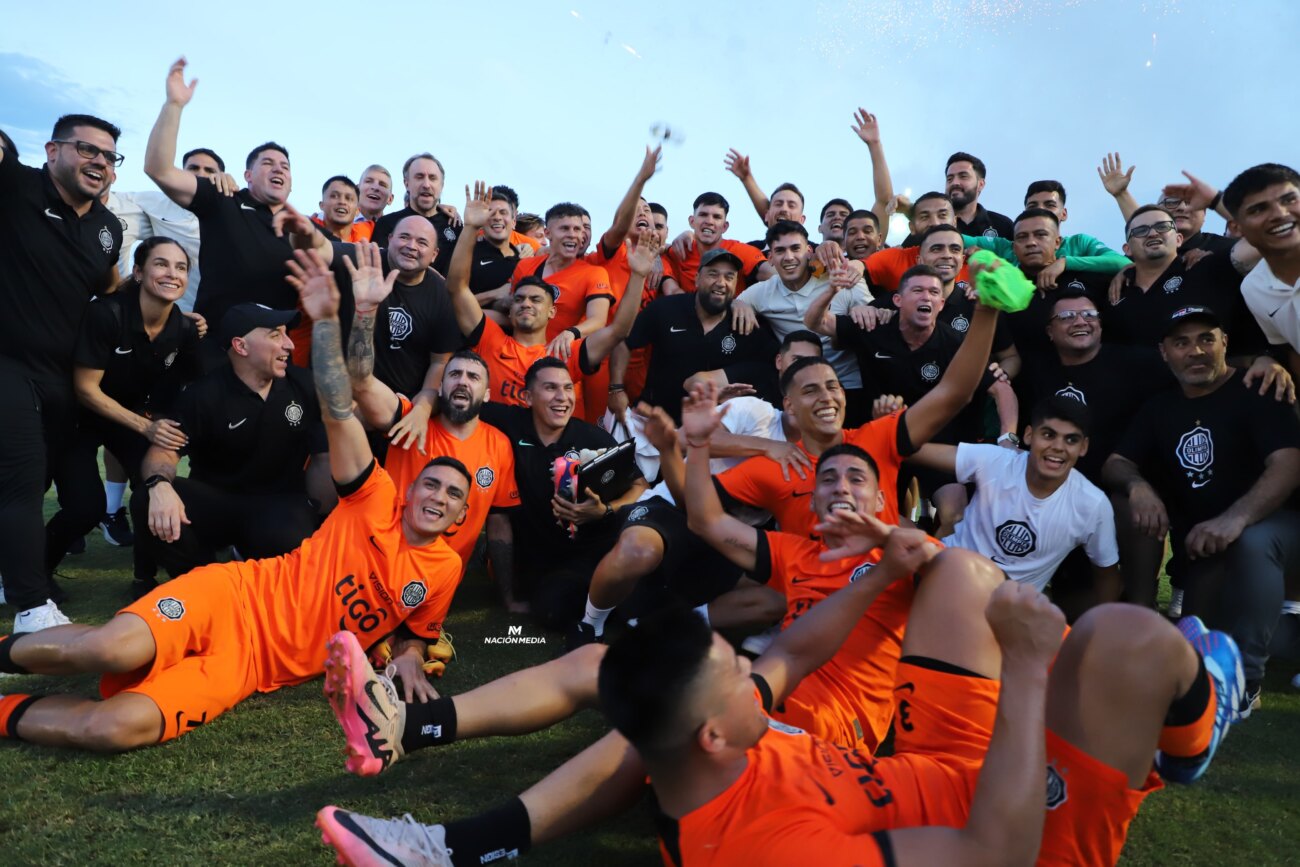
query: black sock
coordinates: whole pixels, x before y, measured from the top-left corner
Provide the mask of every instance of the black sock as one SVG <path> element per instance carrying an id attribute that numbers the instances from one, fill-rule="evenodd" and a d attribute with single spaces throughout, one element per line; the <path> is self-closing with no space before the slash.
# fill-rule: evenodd
<path id="1" fill-rule="evenodd" d="M 1165 726 L 1184 726 L 1197 722 L 1205 712 L 1211 693 L 1211 684 L 1203 658 L 1198 655 L 1198 671 L 1192 684 L 1184 695 L 1174 700 L 1169 707 L 1164 723 Z"/>
<path id="2" fill-rule="evenodd" d="M 0 637 L 0 673 L 13 674 L 26 674 L 31 673 L 15 663 L 12 659 L 11 655 L 13 642 L 20 636 L 8 636 Z"/>
<path id="3" fill-rule="evenodd" d="M 517 796 L 505 803 L 473 818 L 453 821 L 445 824 L 447 848 L 451 851 L 454 865 L 481 865 L 514 858 L 529 851 L 531 840 L 531 823 L 526 808 Z"/>
<path id="4" fill-rule="evenodd" d="M 452 743 L 456 737 L 457 717 L 452 697 L 442 697 L 425 703 L 415 702 L 406 704 L 406 720 L 402 740 L 403 753 L 409 753 L 419 749 Z"/>

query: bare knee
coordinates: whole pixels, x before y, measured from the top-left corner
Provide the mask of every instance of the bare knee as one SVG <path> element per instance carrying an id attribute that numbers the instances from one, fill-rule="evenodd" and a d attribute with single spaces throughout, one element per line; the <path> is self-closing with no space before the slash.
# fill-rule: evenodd
<path id="1" fill-rule="evenodd" d="M 68 649 L 68 654 L 74 654 L 82 660 L 90 660 L 96 664 L 90 670 L 110 673 L 124 673 L 136 670 L 149 663 L 152 658 L 152 646 L 147 651 L 139 642 L 123 636 L 120 630 L 110 628 L 113 624 L 110 620 L 110 624 L 92 629 L 77 639 Z"/>
<path id="2" fill-rule="evenodd" d="M 75 745 L 84 749 L 102 752 L 121 752 L 157 743 L 161 734 L 161 718 L 158 709 L 135 700 L 128 704 L 119 704 L 111 700 L 95 704 L 86 714 L 81 725 L 70 732 L 69 736 Z"/>
<path id="3" fill-rule="evenodd" d="M 1116 669 L 1130 669 L 1144 677 L 1143 670 L 1151 666 L 1163 668 L 1172 655 L 1183 653 L 1191 647 L 1176 627 L 1154 610 L 1138 605 L 1122 603 L 1106 603 L 1092 608 L 1083 614 L 1071 629 L 1066 643 L 1079 643 L 1090 648 L 1105 649 L 1104 653 L 1091 652 L 1086 655 L 1092 660 L 1112 660 L 1117 662 Z"/>
<path id="4" fill-rule="evenodd" d="M 988 595 L 1007 578 L 1004 572 L 987 557 L 967 549 L 951 547 L 943 550 L 921 571 L 919 588 L 946 594 L 970 590 Z"/>
<path id="5" fill-rule="evenodd" d="M 615 556 L 623 572 L 638 576 L 648 574 L 658 567 L 662 561 L 664 548 L 662 539 L 656 532 L 643 528 L 636 528 L 620 534 L 615 550 Z"/>

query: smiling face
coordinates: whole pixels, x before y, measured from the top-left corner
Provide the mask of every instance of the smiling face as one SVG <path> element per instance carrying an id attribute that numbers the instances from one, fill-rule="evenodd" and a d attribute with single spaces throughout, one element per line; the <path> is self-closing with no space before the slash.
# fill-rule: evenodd
<path id="1" fill-rule="evenodd" d="M 1088 449 L 1088 439 L 1076 425 L 1070 421 L 1048 417 L 1035 426 L 1027 426 L 1024 435 L 1024 442 L 1029 451 L 1028 472 L 1043 482 L 1050 483 L 1063 480 Z"/>
<path id="2" fill-rule="evenodd" d="M 946 169 L 946 186 L 945 191 L 956 208 L 962 208 L 977 201 L 985 183 L 984 179 L 980 178 L 971 162 L 962 160 L 952 163 Z"/>
<path id="3" fill-rule="evenodd" d="M 1300 251 L 1300 189 L 1293 183 L 1285 182 L 1271 185 L 1264 190 L 1244 197 L 1234 222 L 1243 237 L 1266 256 L 1288 256 Z"/>
<path id="4" fill-rule="evenodd" d="M 782 280 L 789 285 L 800 284 L 810 274 L 811 249 L 806 239 L 796 232 L 791 232 L 774 239 L 769 254 L 769 260 Z"/>
<path id="5" fill-rule="evenodd" d="M 745 656 L 737 654 L 731 644 L 715 631 L 709 654 L 691 688 L 689 699 L 695 707 L 690 720 L 701 720 L 696 736 L 698 745 L 707 753 L 740 753 L 755 745 L 769 731 L 768 718 L 756 698 L 750 660 Z"/>
<path id="6" fill-rule="evenodd" d="M 235 337 L 232 341 L 231 350 L 235 355 L 244 359 L 248 367 L 254 374 L 268 378 L 283 378 L 286 374 L 294 345 L 287 333 L 285 326 L 279 326 L 273 329 L 261 327 L 254 329 L 242 337 Z"/>
<path id="7" fill-rule="evenodd" d="M 639 201 L 633 225 L 628 234 L 628 238 L 637 243 L 642 237 L 643 233 L 654 232 L 654 215 L 651 211 L 646 201 L 643 197 Z M 647 238 L 652 237 L 646 233 Z"/>
<path id="8" fill-rule="evenodd" d="M 369 219 L 376 219 L 393 200 L 392 180 L 387 172 L 372 168 L 363 175 L 359 184 L 360 195 L 358 206 L 362 213 Z"/>
<path id="9" fill-rule="evenodd" d="M 107 158 L 101 153 L 92 158 L 81 156 L 74 143 L 78 141 L 86 142 L 105 151 L 116 151 L 116 142 L 108 132 L 92 126 L 76 126 L 67 138 L 67 143 L 46 143 L 46 151 L 50 175 L 67 195 L 78 201 L 84 202 L 98 198 L 108 190 L 113 178 L 112 167 Z"/>
<path id="10" fill-rule="evenodd" d="M 402 513 L 403 524 L 408 533 L 418 539 L 431 541 L 461 520 L 465 515 L 470 482 L 465 475 L 450 466 L 433 466 L 425 469 L 407 489 L 405 506 Z"/>
<path id="11" fill-rule="evenodd" d="M 1175 223 L 1176 230 L 1186 239 L 1201 231 L 1206 217 L 1205 209 L 1192 209 L 1181 199 L 1172 196 L 1161 199 L 1158 204 L 1169 213 Z"/>
<path id="12" fill-rule="evenodd" d="M 695 233 L 698 241 L 706 247 L 711 247 L 717 244 L 721 240 L 729 225 L 726 212 L 720 205 L 701 204 L 688 219 L 689 224 Z"/>
<path id="13" fill-rule="evenodd" d="M 256 201 L 269 205 L 280 205 L 286 202 L 291 191 L 292 183 L 289 159 L 283 152 L 272 149 L 264 149 L 256 156 L 251 167 L 245 171 L 244 178 L 250 193 Z"/>
<path id="14" fill-rule="evenodd" d="M 149 251 L 143 267 L 136 266 L 133 270 L 133 277 L 140 281 L 142 292 L 166 303 L 174 303 L 183 296 L 188 283 L 189 263 L 186 253 L 177 243 L 159 243 Z"/>
<path id="15" fill-rule="evenodd" d="M 845 406 L 844 390 L 834 369 L 828 364 L 812 364 L 796 373 L 783 399 L 783 406 L 793 419 L 797 428 L 806 436 L 811 433 L 817 434 L 822 440 L 832 438 L 843 429 Z"/>
<path id="16" fill-rule="evenodd" d="M 720 259 L 700 268 L 696 280 L 696 302 L 706 314 L 716 316 L 726 311 L 735 295 L 738 281 L 738 272 L 733 263 L 724 259 Z"/>
<path id="17" fill-rule="evenodd" d="M 1128 236 L 1123 248 L 1124 253 L 1136 262 L 1164 267 L 1173 261 L 1184 237 L 1176 231 L 1176 219 L 1165 210 L 1152 210 L 1139 214 L 1133 218 L 1128 228 Z"/>
<path id="18" fill-rule="evenodd" d="M 405 185 L 409 198 L 409 206 L 419 214 L 430 216 L 435 212 L 443 190 L 444 176 L 436 161 L 426 158 L 421 158 L 413 161 L 408 168 L 405 180 Z"/>
<path id="19" fill-rule="evenodd" d="M 1182 386 L 1195 390 L 1213 385 L 1226 371 L 1227 336 L 1221 329 L 1206 322 L 1193 320 L 1179 325 L 1161 341 L 1160 350 L 1172 373 Z"/>
<path id="20" fill-rule="evenodd" d="M 866 514 L 875 515 L 884 508 L 884 499 L 879 489 L 878 481 L 870 466 L 859 457 L 845 454 L 840 454 L 818 462 L 811 505 L 818 518 L 823 520 L 832 512 L 842 509 Z"/>
<path id="21" fill-rule="evenodd" d="M 1058 350 L 1065 350 L 1072 354 L 1085 354 L 1101 344 L 1102 330 L 1098 311 L 1094 303 L 1086 297 L 1060 299 L 1053 307 L 1053 313 L 1046 328 L 1049 339 Z"/>
<path id="22" fill-rule="evenodd" d="M 402 277 L 418 282 L 432 263 L 437 253 L 437 232 L 429 221 L 422 216 L 412 215 L 401 220 L 394 229 L 388 241 L 387 254 L 390 267 L 398 271 Z"/>
<path id="23" fill-rule="evenodd" d="M 494 199 L 489 202 L 488 219 L 483 229 L 484 237 L 493 242 L 499 244 L 507 241 L 515 228 L 515 215 L 514 210 L 509 201 L 502 199 Z"/>
<path id="24" fill-rule="evenodd" d="M 961 234 L 955 231 L 949 232 L 945 231 L 935 233 L 922 241 L 918 259 L 919 263 L 931 266 L 939 271 L 945 285 L 952 284 L 964 264 L 964 244 Z"/>
<path id="25" fill-rule="evenodd" d="M 788 189 L 784 189 L 779 191 L 771 197 L 766 221 L 769 226 L 773 225 L 780 220 L 788 220 L 802 224 L 806 220 L 803 210 L 804 206 L 802 201 L 794 191 Z"/>
<path id="26" fill-rule="evenodd" d="M 937 225 L 955 225 L 953 206 L 947 200 L 940 198 L 931 198 L 916 204 L 913 211 L 910 223 L 910 227 L 913 234 L 919 235 L 932 226 Z"/>
<path id="27" fill-rule="evenodd" d="M 573 380 L 566 369 L 555 367 L 547 367 L 538 371 L 531 386 L 523 391 L 525 403 L 531 408 L 535 422 L 541 427 L 551 430 L 563 429 L 572 417 L 575 404 L 575 392 Z"/>
<path id="28" fill-rule="evenodd" d="M 484 365 L 471 358 L 452 358 L 445 367 L 439 392 L 438 413 L 453 424 L 462 424 L 478 416 L 487 393 L 488 385 L 488 373 Z"/>
<path id="29" fill-rule="evenodd" d="M 553 255 L 566 260 L 573 260 L 579 257 L 585 245 L 583 222 L 581 216 L 556 216 L 546 224 L 545 231 Z"/>
<path id="30" fill-rule="evenodd" d="M 1052 264 L 1056 259 L 1061 240 L 1058 226 L 1048 217 L 1026 217 L 1015 224 L 1013 236 L 1013 251 L 1022 266 L 1028 271 L 1036 271 Z"/>
<path id="31" fill-rule="evenodd" d="M 899 310 L 900 325 L 906 325 L 919 331 L 928 331 L 934 327 L 939 313 L 944 307 L 943 284 L 939 278 L 926 275 L 915 275 L 894 294 L 893 299 Z"/>
<path id="32" fill-rule="evenodd" d="M 358 196 L 352 185 L 337 179 L 329 184 L 320 203 L 321 212 L 327 225 L 332 228 L 347 228 L 355 219 L 358 212 Z"/>
<path id="33" fill-rule="evenodd" d="M 843 205 L 833 204 L 825 209 L 819 226 L 819 230 L 824 241 L 834 241 L 838 243 L 843 243 L 845 236 L 845 224 L 851 210 Z"/>
<path id="34" fill-rule="evenodd" d="M 845 251 L 851 259 L 864 259 L 879 250 L 881 239 L 874 220 L 868 218 L 860 217 L 847 221 L 845 228 Z"/>
<path id="35" fill-rule="evenodd" d="M 222 170 L 216 161 L 210 155 L 203 153 L 194 153 L 186 160 L 183 169 L 196 175 L 210 179 L 222 174 Z"/>

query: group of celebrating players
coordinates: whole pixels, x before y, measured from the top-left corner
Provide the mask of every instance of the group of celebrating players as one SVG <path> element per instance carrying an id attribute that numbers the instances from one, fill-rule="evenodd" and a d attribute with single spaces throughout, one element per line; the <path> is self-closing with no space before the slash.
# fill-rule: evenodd
<path id="1" fill-rule="evenodd" d="M 289 151 L 271 141 L 249 152 L 241 188 L 214 150 L 197 147 L 176 160 L 181 115 L 197 89 L 176 61 L 143 160 L 160 193 L 112 191 L 119 129 L 89 114 L 60 117 L 36 169 L 0 131 L 0 407 L 9 428 L 0 462 L 0 580 L 16 621 L 0 642 L 0 675 L 100 673 L 102 700 L 0 691 L 0 737 L 107 752 L 158 744 L 210 721 L 250 695 L 325 676 L 325 693 L 343 731 L 349 771 L 373 776 L 416 749 L 541 730 L 587 707 L 600 707 L 613 730 L 535 785 L 484 814 L 430 825 L 324 807 L 316 824 L 347 864 L 487 865 L 630 808 L 649 789 L 661 852 L 668 864 L 1114 864 L 1143 798 L 1166 782 L 1192 783 L 1204 773 L 1229 727 L 1258 709 L 1270 657 L 1300 658 L 1300 436 L 1293 381 L 1300 373 L 1300 173 L 1275 163 L 1248 168 L 1221 191 L 1191 175 L 1140 206 L 1117 153 L 1097 170 L 1124 217 L 1122 253 L 1085 234 L 1062 235 L 1067 191 L 1053 179 L 1032 183 L 1014 220 L 984 208 L 985 164 L 963 151 L 948 159 L 943 192 L 895 196 L 876 117 L 859 109 L 852 126 L 871 156 L 872 207 L 831 199 L 811 240 L 800 189 L 786 182 L 766 194 L 740 152 L 725 158 L 768 230 L 750 244 L 726 237 L 730 203 L 716 191 L 696 197 L 684 232 L 669 240 L 668 209 L 643 197 L 662 155 L 650 147 L 602 236 L 576 203 L 528 216 L 512 188 L 475 181 L 461 210 L 443 202 L 444 166 L 427 152 L 403 164 L 404 207 L 393 212 L 394 177 L 380 165 L 326 180 L 315 217 L 294 209 Z M 566 654 L 453 697 L 430 685 L 453 657 L 443 624 L 472 563 L 484 564 L 507 610 L 565 634 Z M 98 523 L 110 543 L 132 546 L 134 601 L 101 626 L 70 623 L 54 571 Z M 1172 595 L 1162 615 L 1155 597 L 1168 543 Z M 625 462 L 601 476 L 583 470 L 616 448 Z M 893 214 L 907 214 L 909 236 L 888 244 Z M 53 481 L 60 510 L 45 524 L 41 502 Z M 1231 235 L 1204 230 L 1207 212 L 1222 214 Z"/>

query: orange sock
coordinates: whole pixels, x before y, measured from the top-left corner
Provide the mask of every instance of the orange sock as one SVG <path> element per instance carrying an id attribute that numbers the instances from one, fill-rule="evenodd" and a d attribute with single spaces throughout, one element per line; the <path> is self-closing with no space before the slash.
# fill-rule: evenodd
<path id="1" fill-rule="evenodd" d="M 1217 705 L 1217 697 L 1201 659 L 1196 680 L 1185 694 L 1174 702 L 1167 717 L 1158 742 L 1159 749 L 1166 755 L 1189 758 L 1199 756 L 1209 748 L 1212 737 Z"/>
<path id="2" fill-rule="evenodd" d="M 11 695 L 0 696 L 0 737 L 16 737 L 14 730 L 18 721 L 21 716 L 39 696 L 35 696 L 28 694 L 15 694 Z"/>

